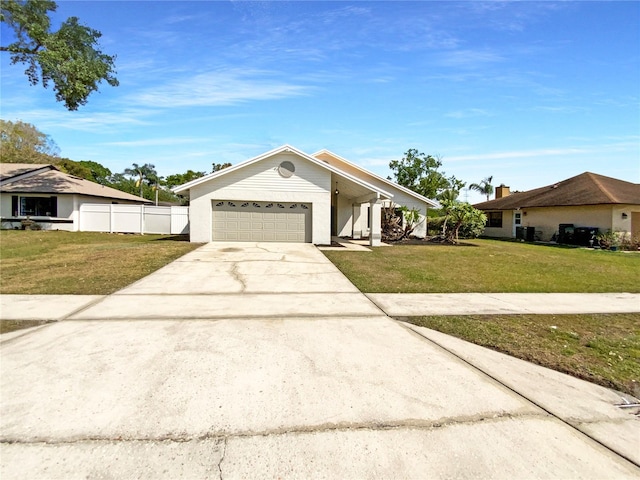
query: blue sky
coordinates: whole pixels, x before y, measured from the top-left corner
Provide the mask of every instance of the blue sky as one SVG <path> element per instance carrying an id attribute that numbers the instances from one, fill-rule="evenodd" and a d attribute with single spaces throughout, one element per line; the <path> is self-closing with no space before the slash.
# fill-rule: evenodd
<path id="1" fill-rule="evenodd" d="M 209 171 L 213 162 L 239 162 L 286 143 L 310 153 L 326 148 L 386 178 L 389 162 L 411 148 L 442 158 L 444 172 L 471 183 L 492 175 L 495 185 L 503 183 L 518 191 L 542 186 L 588 171 L 639 183 L 640 179 L 640 2 L 361 2 L 61 1 L 53 24 L 71 16 L 102 32 L 101 45 L 104 52 L 117 55 L 118 88 L 105 85 L 78 112 L 67 112 L 50 90 L 29 86 L 21 66 L 9 66 L 6 54 L 2 55 L 1 118 L 32 123 L 56 140 L 62 156 L 77 160 L 95 160 L 117 173 L 134 163 L 154 163 L 161 176 L 191 170 Z M 476 192 L 467 194 L 470 202 L 483 200 Z"/>

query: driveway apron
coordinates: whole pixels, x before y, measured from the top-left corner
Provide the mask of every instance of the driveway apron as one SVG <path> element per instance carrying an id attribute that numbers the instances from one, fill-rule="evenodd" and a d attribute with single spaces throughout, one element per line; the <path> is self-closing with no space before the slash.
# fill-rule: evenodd
<path id="1" fill-rule="evenodd" d="M 202 247 L 132 285 L 60 321 L 3 343 L 1 355 L 0 477 L 11 478 L 411 478 L 637 478 L 640 471 L 633 461 L 594 440 L 499 380 L 470 365 L 461 354 L 452 354 L 439 339 L 391 320 L 361 293 L 312 244 L 214 243 Z M 611 398 L 598 390 L 601 411 L 611 427 L 628 419 L 609 403 Z M 584 414 L 584 422 L 598 421 Z"/>

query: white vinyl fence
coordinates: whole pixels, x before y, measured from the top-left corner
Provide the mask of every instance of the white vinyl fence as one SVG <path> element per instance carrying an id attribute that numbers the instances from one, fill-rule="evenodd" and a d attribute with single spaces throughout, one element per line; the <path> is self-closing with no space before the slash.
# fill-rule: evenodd
<path id="1" fill-rule="evenodd" d="M 177 234 L 184 234 L 189 233 L 189 220 L 188 207 L 165 206 L 128 205 L 122 204 L 82 204 L 80 208 L 79 231 L 86 231 L 120 233 Z"/>

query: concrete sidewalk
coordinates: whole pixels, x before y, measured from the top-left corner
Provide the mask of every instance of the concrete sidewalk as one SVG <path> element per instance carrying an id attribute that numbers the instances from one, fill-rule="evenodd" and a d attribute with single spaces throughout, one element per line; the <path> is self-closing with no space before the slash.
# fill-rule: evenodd
<path id="1" fill-rule="evenodd" d="M 87 303 L 56 307 L 49 315 L 64 320 L 3 340 L 1 349 L 0 474 L 2 478 L 84 478 L 88 477 L 183 478 L 639 478 L 640 456 L 634 446 L 640 419 L 615 406 L 626 399 L 612 391 L 438 334 L 392 320 L 354 287 L 314 246 L 279 244 L 208 244 L 112 296 L 82 299 Z"/>
<path id="2" fill-rule="evenodd" d="M 440 315 L 527 314 L 640 313 L 640 294 L 629 293 L 481 293 L 425 294 L 364 294 L 372 302 L 366 302 L 352 284 L 336 287 L 340 291 L 328 295 L 318 283 L 318 272 L 314 275 L 309 274 L 309 265 L 286 264 L 283 268 L 292 270 L 291 277 L 284 275 L 280 277 L 272 271 L 263 272 L 264 277 L 274 275 L 272 282 L 265 278 L 257 281 L 255 272 L 247 275 L 253 284 L 243 285 L 238 281 L 239 272 L 224 270 L 211 274 L 210 266 L 197 265 L 192 273 L 199 279 L 188 293 L 178 293 L 189 280 L 172 272 L 178 267 L 172 265 L 111 296 L 92 295 L 0 295 L 0 318 L 6 320 L 44 320 L 120 318 L 129 318 L 133 310 L 138 310 L 135 318 L 228 318 L 232 305 L 234 314 L 243 318 L 279 315 L 320 316 L 335 315 L 345 317 L 384 313 L 392 317 Z M 288 303 L 284 303 L 268 289 L 287 294 Z M 333 278 L 324 271 L 326 281 L 345 280 L 333 272 Z M 139 310 L 140 301 L 147 305 L 143 312 Z M 237 304 L 237 295 L 241 293 L 243 301 Z M 255 303 L 260 303 L 264 306 L 256 311 Z M 209 299 L 213 294 L 217 300 L 214 304 Z"/>
<path id="3" fill-rule="evenodd" d="M 389 316 L 400 317 L 438 315 L 512 314 L 575 314 L 598 313 L 633 313 L 640 312 L 640 294 L 628 293 L 464 293 L 442 294 L 391 294 L 383 293 L 365 295 Z"/>

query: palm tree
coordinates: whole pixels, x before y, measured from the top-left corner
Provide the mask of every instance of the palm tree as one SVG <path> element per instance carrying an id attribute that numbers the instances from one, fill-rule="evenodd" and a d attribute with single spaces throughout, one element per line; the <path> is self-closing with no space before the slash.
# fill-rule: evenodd
<path id="1" fill-rule="evenodd" d="M 128 168 L 124 170 L 124 174 L 134 177 L 138 177 L 136 184 L 140 189 L 140 197 L 143 197 L 143 181 L 146 179 L 150 186 L 151 185 L 158 182 L 158 177 L 157 173 L 153 164 L 145 164 L 140 167 L 137 163 L 133 163 L 132 168 Z"/>
<path id="2" fill-rule="evenodd" d="M 142 169 L 137 163 L 133 163 L 131 168 L 127 168 L 124 170 L 124 174 L 133 177 L 138 176 L 138 180 L 136 182 L 136 186 L 140 186 L 140 197 L 143 197 L 143 186 L 142 188 L 143 173 Z"/>
<path id="3" fill-rule="evenodd" d="M 494 193 L 494 188 L 492 184 L 493 176 L 489 176 L 478 183 L 473 183 L 469 185 L 469 189 L 475 190 L 482 194 L 486 195 L 487 201 L 490 201 L 490 196 Z"/>

